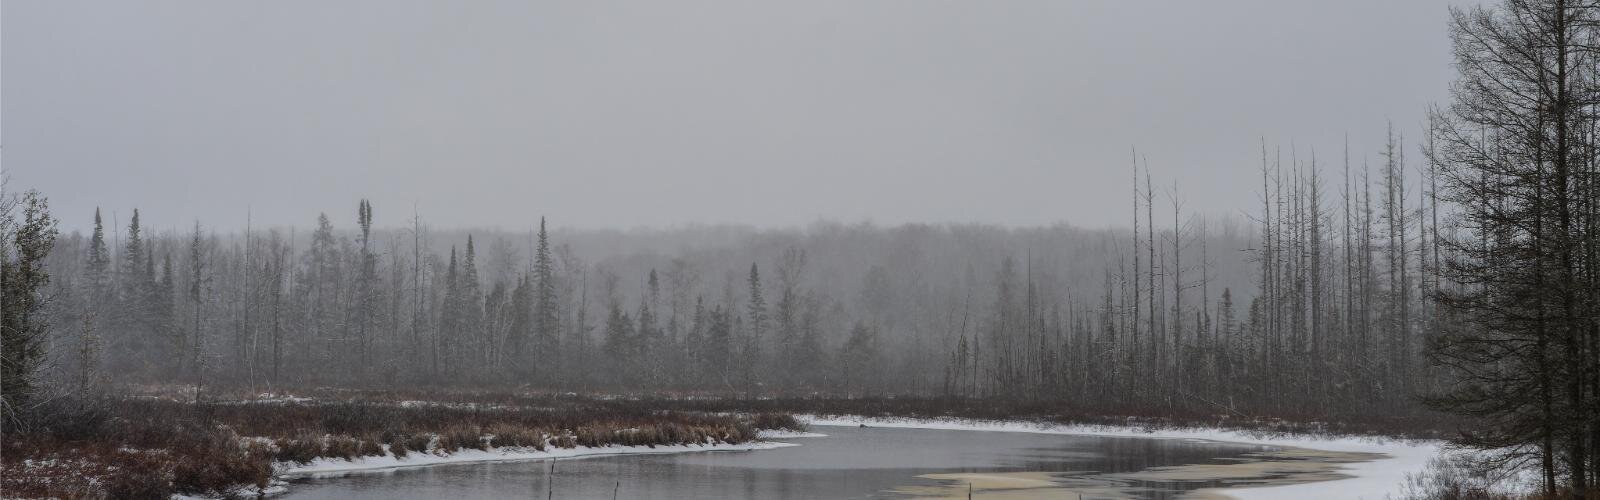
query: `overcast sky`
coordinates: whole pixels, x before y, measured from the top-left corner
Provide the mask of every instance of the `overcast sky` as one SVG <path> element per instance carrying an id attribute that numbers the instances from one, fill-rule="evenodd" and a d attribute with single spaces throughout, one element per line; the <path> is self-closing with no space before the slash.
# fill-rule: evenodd
<path id="1" fill-rule="evenodd" d="M 1445 0 L 1187 2 L 1039 1 L 719 2 L 114 1 L 5 0 L 0 8 L 0 156 L 13 186 L 44 190 L 67 230 L 85 228 L 96 205 L 125 214 L 138 206 L 157 227 L 243 227 L 248 206 L 259 224 L 311 224 L 319 211 L 351 227 L 359 197 L 373 200 L 378 225 L 403 225 L 414 202 L 432 225 L 525 228 L 543 214 L 564 227 L 661 227 L 698 222 L 790 226 L 822 219 L 846 221 L 1126 225 L 1130 147 L 1137 145 L 1163 187 L 1177 180 L 1190 208 L 1217 214 L 1253 208 L 1261 136 L 1338 166 L 1346 132 L 1355 154 L 1375 158 L 1388 119 L 1409 136 L 1418 137 L 1426 105 L 1445 101 L 1451 76 Z"/>

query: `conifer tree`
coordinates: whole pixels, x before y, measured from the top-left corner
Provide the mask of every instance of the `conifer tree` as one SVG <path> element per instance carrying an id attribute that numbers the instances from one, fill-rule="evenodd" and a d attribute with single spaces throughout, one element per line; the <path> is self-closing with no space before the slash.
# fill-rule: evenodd
<path id="1" fill-rule="evenodd" d="M 48 298 L 43 292 L 51 278 L 44 264 L 57 236 L 56 223 L 49 213 L 47 198 L 30 190 L 17 199 L 0 194 L 0 418 L 9 429 L 23 417 L 21 413 L 29 408 L 38 385 L 38 370 L 46 354 L 45 345 L 50 327 L 46 310 Z M 14 211 L 19 204 L 22 210 L 21 221 L 16 220 Z"/>
<path id="2" fill-rule="evenodd" d="M 365 371 L 371 360 L 370 351 L 380 299 L 378 286 L 377 257 L 371 249 L 370 241 L 373 214 L 370 202 L 364 199 L 358 203 L 358 225 L 360 229 L 360 268 L 357 278 L 356 293 L 357 371 Z"/>
<path id="3" fill-rule="evenodd" d="M 718 304 L 709 314 L 706 329 L 704 364 L 713 385 L 725 389 L 734 389 L 732 377 L 737 374 L 731 372 L 733 349 L 732 325 L 731 318 L 731 311 Z"/>
<path id="4" fill-rule="evenodd" d="M 605 350 L 612 362 L 612 383 L 626 384 L 633 381 L 633 376 L 636 372 L 634 343 L 636 334 L 634 321 L 622 308 L 618 301 L 612 301 L 605 328 Z"/>
<path id="5" fill-rule="evenodd" d="M 191 320 L 187 344 L 188 352 L 184 354 L 189 374 L 198 384 L 204 374 L 203 358 L 205 351 L 205 335 L 202 325 L 202 316 L 204 301 L 206 294 L 206 274 L 203 243 L 200 223 L 196 222 L 193 231 L 189 248 L 189 274 L 190 282 L 188 297 L 191 308 Z"/>
<path id="6" fill-rule="evenodd" d="M 159 331 L 163 332 L 163 341 L 167 348 L 163 355 L 166 364 L 165 368 L 174 373 L 178 373 L 182 368 L 186 352 L 184 348 L 186 341 L 177 324 L 175 298 L 176 288 L 172 255 L 169 251 L 163 253 L 162 275 L 156 287 L 155 322 Z"/>
<path id="7" fill-rule="evenodd" d="M 534 369 L 535 365 L 526 350 L 530 334 L 534 331 L 532 325 L 532 298 L 535 286 L 532 274 L 524 272 L 520 275 L 511 295 L 510 314 L 507 343 L 507 357 L 512 373 L 518 376 L 525 376 Z"/>
<path id="8" fill-rule="evenodd" d="M 120 285 L 117 298 L 117 324 L 122 326 L 115 334 L 120 341 L 116 343 L 118 352 L 125 353 L 122 361 L 131 367 L 148 357 L 152 341 L 148 310 L 145 300 L 148 294 L 148 285 L 145 280 L 145 247 L 139 209 L 135 209 L 130 220 L 121 258 L 118 281 Z"/>
<path id="9" fill-rule="evenodd" d="M 451 375 L 455 373 L 456 353 L 459 347 L 461 331 L 461 302 L 460 281 L 456 248 L 452 245 L 444 281 L 444 297 L 440 307 L 439 328 L 435 335 L 433 363 L 433 370 L 436 375 Z"/>
<path id="10" fill-rule="evenodd" d="M 756 264 L 752 262 L 747 281 L 749 297 L 747 312 L 748 330 L 743 339 L 740 363 L 743 369 L 743 375 L 747 384 L 755 384 L 755 378 L 754 367 L 760 365 L 762 356 L 761 344 L 765 335 L 767 320 L 767 305 L 763 295 L 759 270 Z"/>
<path id="11" fill-rule="evenodd" d="M 110 282 L 109 269 L 111 261 L 111 257 L 106 244 L 102 219 L 100 210 L 97 206 L 94 217 L 94 225 L 85 266 L 86 277 L 85 282 L 90 287 L 89 294 L 97 301 L 103 301 Z"/>
<path id="12" fill-rule="evenodd" d="M 533 273 L 533 284 L 536 288 L 533 297 L 533 340 L 546 360 L 554 362 L 560 356 L 558 352 L 561 327 L 560 322 L 560 307 L 558 303 L 555 267 L 545 220 L 541 217 L 537 240 Z"/>
<path id="13" fill-rule="evenodd" d="M 309 314 L 307 318 L 309 328 L 304 331 L 302 362 L 306 364 L 307 372 L 318 374 L 336 366 L 328 361 L 335 359 L 339 336 L 345 331 L 340 324 L 340 296 L 341 272 L 336 238 L 331 222 L 326 213 L 320 213 L 310 246 L 306 251 L 306 259 L 302 282 L 306 289 L 298 298 L 305 301 Z"/>
<path id="14" fill-rule="evenodd" d="M 879 363 L 877 330 L 868 326 L 865 322 L 857 321 L 839 355 L 842 362 L 841 373 L 847 390 L 860 391 L 869 391 L 873 389 Z"/>
<path id="15" fill-rule="evenodd" d="M 467 238 L 460 280 L 459 301 L 457 305 L 460 312 L 460 332 L 457 336 L 463 339 L 470 348 L 464 352 L 461 361 L 471 363 L 475 366 L 481 366 L 488 343 L 484 328 L 484 302 L 480 279 L 476 264 L 474 241 L 470 233 Z"/>

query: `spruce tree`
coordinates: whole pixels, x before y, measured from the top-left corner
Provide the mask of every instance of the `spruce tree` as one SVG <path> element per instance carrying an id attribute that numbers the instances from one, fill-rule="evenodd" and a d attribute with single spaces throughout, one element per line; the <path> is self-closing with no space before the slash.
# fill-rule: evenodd
<path id="1" fill-rule="evenodd" d="M 633 320 L 627 313 L 623 311 L 619 303 L 613 301 L 611 305 L 605 328 L 605 350 L 611 361 L 612 382 L 616 384 L 625 384 L 633 382 L 636 371 L 636 359 L 634 355 L 635 329 L 635 324 Z"/>
<path id="2" fill-rule="evenodd" d="M 102 301 L 110 283 L 109 269 L 111 261 L 111 257 L 106 244 L 101 212 L 97 206 L 94 216 L 94 225 L 87 256 L 85 269 L 86 275 L 85 283 L 91 288 L 87 292 L 96 301 Z"/>
<path id="3" fill-rule="evenodd" d="M 687 384 L 691 387 L 701 387 L 708 377 L 710 352 L 706 338 L 706 331 L 708 319 L 703 297 L 696 297 L 693 315 L 688 330 L 683 339 L 685 348 Z"/>
<path id="4" fill-rule="evenodd" d="M 729 389 L 733 388 L 731 379 L 734 374 L 730 373 L 733 351 L 732 324 L 730 316 L 733 312 L 718 304 L 710 313 L 706 333 L 703 361 L 710 383 L 714 386 Z"/>
<path id="5" fill-rule="evenodd" d="M 533 283 L 536 288 L 533 299 L 533 341 L 538 347 L 539 352 L 547 361 L 546 365 L 555 366 L 554 360 L 559 359 L 560 317 L 559 305 L 557 301 L 557 287 L 554 263 L 545 219 L 541 217 L 537 240 L 533 273 Z"/>
<path id="6" fill-rule="evenodd" d="M 763 295 L 760 273 L 757 264 L 752 263 L 747 280 L 749 299 L 747 306 L 747 319 L 749 323 L 749 328 L 743 340 L 743 345 L 740 363 L 743 368 L 743 375 L 747 384 L 756 384 L 755 378 L 754 367 L 760 365 L 762 356 L 761 344 L 765 335 L 765 331 L 767 320 L 767 305 Z"/>
<path id="7" fill-rule="evenodd" d="M 861 321 L 857 321 L 840 353 L 842 375 L 846 388 L 858 391 L 869 391 L 873 388 L 878 364 L 878 348 L 877 331 Z"/>
<path id="8" fill-rule="evenodd" d="M 519 377 L 524 377 L 534 370 L 535 366 L 531 357 L 527 355 L 527 347 L 532 329 L 532 298 L 534 285 L 531 273 L 522 273 L 511 293 L 510 316 L 507 337 L 507 357 L 512 373 Z"/>
<path id="9" fill-rule="evenodd" d="M 303 355 L 308 358 L 301 360 L 314 375 L 334 368 L 334 344 L 343 330 L 340 326 L 339 289 L 341 277 L 337 242 L 331 222 L 326 213 L 320 213 L 310 246 L 306 252 L 306 269 L 304 273 L 304 283 L 308 289 L 300 299 L 304 300 L 309 312 L 309 328 L 304 332 Z M 316 343 L 322 341 L 320 348 Z"/>
<path id="10" fill-rule="evenodd" d="M 464 340 L 469 349 L 464 351 L 461 361 L 469 363 L 474 367 L 481 366 L 488 343 L 484 326 L 484 302 L 479 275 L 476 264 L 474 239 L 469 233 L 466 244 L 461 274 L 458 307 L 460 311 L 461 332 L 457 335 Z"/>
<path id="11" fill-rule="evenodd" d="M 124 368 L 136 366 L 142 360 L 147 358 L 152 340 L 149 336 L 150 326 L 146 304 L 147 290 L 144 255 L 146 250 L 139 209 L 134 209 L 127 231 L 118 277 L 120 286 L 117 298 L 118 308 L 116 322 L 109 323 L 121 326 L 113 334 L 119 339 L 117 351 L 123 355 L 120 359 Z"/>
<path id="12" fill-rule="evenodd" d="M 205 336 L 202 324 L 202 316 L 206 287 L 204 248 L 200 224 L 196 221 L 189 247 L 189 274 L 190 282 L 188 297 L 191 307 L 191 321 L 187 346 L 186 360 L 189 374 L 198 384 L 204 374 L 203 358 L 205 351 Z"/>
<path id="13" fill-rule="evenodd" d="M 103 324 L 113 319 L 116 311 L 107 307 L 112 301 L 114 294 L 110 273 L 111 257 L 105 241 L 103 224 L 100 210 L 97 206 L 94 217 L 94 226 L 87 253 L 82 284 L 82 288 L 79 292 L 82 302 L 80 314 L 85 319 L 84 332 L 101 329 L 89 323 L 92 321 Z M 101 341 L 101 335 L 97 330 L 94 334 L 97 346 Z"/>
<path id="14" fill-rule="evenodd" d="M 461 311 L 460 282 L 456 248 L 452 245 L 444 282 L 445 290 L 438 323 L 439 327 L 435 337 L 434 371 L 436 375 L 447 375 L 455 373 L 455 354 L 460 343 Z"/>
<path id="15" fill-rule="evenodd" d="M 36 392 L 38 370 L 46 355 L 45 346 L 50 326 L 46 314 L 48 298 L 42 291 L 51 279 L 44 263 L 57 237 L 56 222 L 50 215 L 46 198 L 34 191 L 28 191 L 17 201 L 0 199 L 0 417 L 8 426 L 22 418 Z M 15 220 L 13 202 L 22 206 L 22 221 Z"/>
<path id="16" fill-rule="evenodd" d="M 165 338 L 161 339 L 168 348 L 162 357 L 171 372 L 176 373 L 181 370 L 185 342 L 183 335 L 177 324 L 175 297 L 176 289 L 171 251 L 163 253 L 162 275 L 156 287 L 155 317 L 153 322 Z"/>
<path id="17" fill-rule="evenodd" d="M 364 372 L 371 361 L 372 337 L 380 302 L 377 267 L 377 256 L 371 249 L 370 241 L 373 214 L 370 202 L 364 199 L 358 204 L 358 225 L 360 229 L 360 269 L 357 277 L 356 296 L 357 368 L 359 372 Z"/>

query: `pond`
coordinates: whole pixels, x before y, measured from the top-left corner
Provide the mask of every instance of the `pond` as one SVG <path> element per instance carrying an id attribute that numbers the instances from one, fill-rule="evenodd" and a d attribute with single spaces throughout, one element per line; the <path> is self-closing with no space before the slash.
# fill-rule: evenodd
<path id="1" fill-rule="evenodd" d="M 970 487 L 975 498 L 1141 498 L 1156 499 L 1211 496 L 1207 489 L 1254 484 L 1279 484 L 1340 478 L 1334 464 L 1371 459 L 1268 446 L 1192 440 L 893 428 L 815 427 L 828 436 L 780 439 L 800 446 L 754 451 L 701 452 L 649 455 L 620 455 L 557 460 L 552 483 L 549 460 L 443 465 L 291 480 L 287 499 L 440 499 L 534 498 L 593 499 L 628 498 L 651 499 L 755 498 L 768 499 L 927 498 L 966 498 Z"/>

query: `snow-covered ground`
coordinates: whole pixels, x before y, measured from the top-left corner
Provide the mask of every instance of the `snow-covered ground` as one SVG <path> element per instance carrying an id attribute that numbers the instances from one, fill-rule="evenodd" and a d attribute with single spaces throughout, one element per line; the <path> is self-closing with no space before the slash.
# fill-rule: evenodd
<path id="1" fill-rule="evenodd" d="M 463 449 L 449 454 L 442 454 L 414 452 L 401 459 L 390 455 L 363 457 L 352 460 L 336 458 L 320 458 L 308 464 L 280 464 L 281 477 L 316 477 L 341 475 L 355 472 L 445 464 L 558 459 L 630 454 L 653 454 L 721 451 L 746 451 L 778 448 L 797 445 L 791 443 L 773 442 L 752 442 L 739 444 L 722 444 L 655 446 L 628 446 L 578 447 L 569 449 L 549 447 L 544 451 L 520 447 L 495 448 L 488 450 Z"/>
<path id="2" fill-rule="evenodd" d="M 827 434 L 808 432 L 796 431 L 785 429 L 769 429 L 758 431 L 757 435 L 758 439 L 782 439 L 805 438 L 827 437 Z"/>
<path id="3" fill-rule="evenodd" d="M 1353 477 L 1337 480 L 1277 486 L 1222 489 L 1224 495 L 1243 500 L 1292 498 L 1296 500 L 1337 499 L 1341 500 L 1398 498 L 1408 474 L 1422 473 L 1430 460 L 1443 452 L 1444 443 L 1438 441 L 1343 437 L 1322 437 L 1306 435 L 1278 436 L 1263 436 L 1244 431 L 1217 429 L 1148 429 L 1133 427 L 1046 424 L 1033 422 L 959 419 L 924 419 L 797 415 L 798 419 L 816 426 L 856 426 L 863 425 L 879 427 L 1060 434 L 1167 439 L 1192 439 L 1314 449 L 1323 451 L 1379 453 L 1389 457 L 1371 461 L 1341 464 L 1342 472 Z"/>

